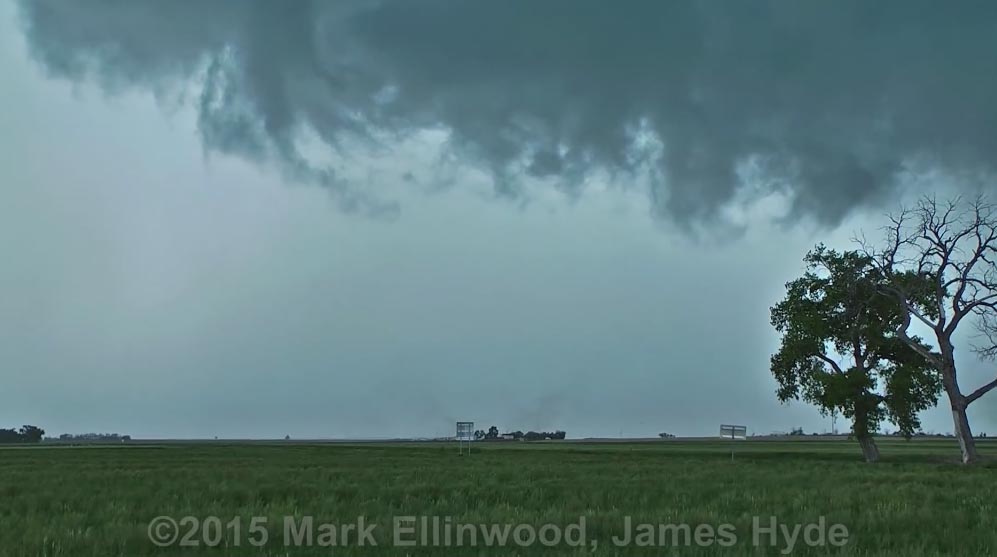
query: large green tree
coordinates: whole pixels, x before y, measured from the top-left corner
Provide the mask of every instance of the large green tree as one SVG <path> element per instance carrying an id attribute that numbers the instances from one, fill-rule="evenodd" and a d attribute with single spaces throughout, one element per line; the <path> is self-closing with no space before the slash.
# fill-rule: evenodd
<path id="1" fill-rule="evenodd" d="M 771 369 L 779 385 L 777 395 L 782 402 L 801 399 L 816 406 L 824 413 L 838 411 L 852 420 L 852 433 L 861 446 L 865 459 L 871 463 L 879 459 L 879 453 L 873 437 L 881 422 L 889 419 L 908 437 L 920 427 L 918 412 L 935 405 L 940 391 L 938 376 L 925 361 L 897 332 L 904 317 L 896 304 L 880 295 L 883 280 L 867 257 L 856 252 L 841 253 L 819 246 L 805 257 L 807 270 L 803 276 L 787 284 L 786 298 L 771 309 L 771 323 L 782 335 L 781 349 L 771 358 Z"/>

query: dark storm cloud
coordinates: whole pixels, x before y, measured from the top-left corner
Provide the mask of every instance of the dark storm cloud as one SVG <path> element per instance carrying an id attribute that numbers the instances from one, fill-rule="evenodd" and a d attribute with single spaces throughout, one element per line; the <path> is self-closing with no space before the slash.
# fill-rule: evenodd
<path id="1" fill-rule="evenodd" d="M 574 192 L 593 171 L 605 171 L 626 183 L 632 173 L 652 168 L 654 210 L 684 223 L 711 219 L 750 182 L 752 193 L 789 193 L 794 216 L 809 215 L 833 224 L 853 208 L 878 203 L 900 187 L 900 177 L 911 170 L 993 171 L 997 147 L 997 4 L 991 2 L 633 2 L 477 2 L 400 0 L 364 3 L 254 2 L 23 2 L 22 12 L 32 52 L 52 74 L 78 80 L 94 75 L 108 90 L 140 86 L 158 91 L 199 80 L 199 128 L 207 148 L 259 160 L 274 160 L 291 179 L 324 183 L 348 206 L 381 211 L 392 208 L 303 155 L 298 141 L 306 129 L 330 147 L 343 148 L 346 140 L 400 137 L 422 129 L 441 128 L 451 132 L 451 144 L 465 159 L 490 171 L 500 194 L 522 195 L 522 176 L 546 177 Z M 660 148 L 638 147 L 650 135 Z"/>

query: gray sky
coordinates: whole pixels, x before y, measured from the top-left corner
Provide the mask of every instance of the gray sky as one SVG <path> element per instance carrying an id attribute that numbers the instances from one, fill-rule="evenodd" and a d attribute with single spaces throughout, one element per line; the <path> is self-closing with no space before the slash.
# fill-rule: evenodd
<path id="1" fill-rule="evenodd" d="M 458 418 L 511 429 L 566 429 L 570 436 L 715 434 L 719 423 L 745 423 L 753 431 L 830 428 L 811 407 L 778 404 L 767 362 L 778 341 L 767 312 L 802 269 L 802 255 L 819 240 L 844 249 L 857 229 L 875 233 L 883 213 L 922 191 L 970 192 L 992 168 L 997 137 L 995 7 L 983 2 L 944 14 L 842 5 L 835 13 L 811 13 L 782 2 L 715 12 L 707 4 L 635 3 L 633 13 L 591 4 L 525 3 L 353 3 L 335 10 L 302 3 L 16 2 L 0 2 L 0 176 L 0 428 L 35 422 L 51 432 L 117 431 L 138 436 L 380 436 L 449 434 Z M 987 396 L 970 409 L 977 431 L 997 428 L 997 400 Z M 966 350 L 961 374 L 968 389 L 993 374 Z M 948 413 L 938 409 L 925 414 L 925 430 L 950 431 Z"/>

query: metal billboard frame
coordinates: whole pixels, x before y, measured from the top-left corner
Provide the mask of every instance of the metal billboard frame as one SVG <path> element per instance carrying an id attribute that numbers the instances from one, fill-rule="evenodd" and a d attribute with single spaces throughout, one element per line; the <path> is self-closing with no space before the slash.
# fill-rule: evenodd
<path id="1" fill-rule="evenodd" d="M 458 454 L 463 456 L 465 445 L 468 455 L 471 451 L 471 444 L 474 439 L 474 421 L 458 421 L 456 424 L 456 439 L 458 443 Z"/>

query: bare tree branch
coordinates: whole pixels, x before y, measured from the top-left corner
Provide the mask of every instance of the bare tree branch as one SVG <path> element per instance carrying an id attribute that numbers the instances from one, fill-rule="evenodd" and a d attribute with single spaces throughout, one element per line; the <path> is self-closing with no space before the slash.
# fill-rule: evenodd
<path id="1" fill-rule="evenodd" d="M 996 379 L 979 388 L 970 394 L 965 397 L 965 400 L 967 405 L 973 402 L 983 396 L 983 395 L 997 387 L 997 379 Z"/>
<path id="2" fill-rule="evenodd" d="M 814 355 L 825 362 L 825 363 L 829 364 L 834 371 L 839 374 L 844 373 L 838 363 L 826 355 L 822 353 L 815 353 Z"/>
<path id="3" fill-rule="evenodd" d="M 908 330 L 911 323 L 910 312 L 905 312 L 902 325 L 899 327 L 897 332 L 899 337 L 916 352 L 924 358 L 936 369 L 941 369 L 943 363 L 940 358 L 918 342 L 909 335 Z"/>

